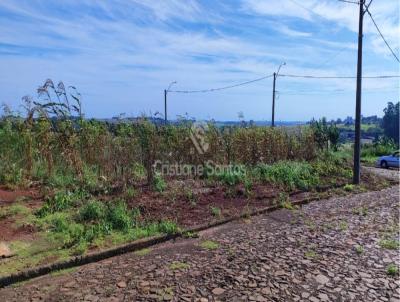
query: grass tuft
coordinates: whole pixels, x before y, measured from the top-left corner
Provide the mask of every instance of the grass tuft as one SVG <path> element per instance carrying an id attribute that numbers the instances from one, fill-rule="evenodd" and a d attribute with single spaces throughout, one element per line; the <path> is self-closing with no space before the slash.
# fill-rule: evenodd
<path id="1" fill-rule="evenodd" d="M 205 240 L 207 241 L 204 241 L 200 243 L 200 247 L 201 247 L 208 250 L 214 250 L 219 248 L 219 243 L 209 240 Z"/>

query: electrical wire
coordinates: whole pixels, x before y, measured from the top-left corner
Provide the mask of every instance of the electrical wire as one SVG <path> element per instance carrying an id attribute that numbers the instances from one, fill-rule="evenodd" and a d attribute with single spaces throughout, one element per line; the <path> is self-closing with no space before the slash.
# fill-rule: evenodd
<path id="1" fill-rule="evenodd" d="M 361 3 L 357 2 L 348 0 L 339 0 L 337 1 L 344 2 L 354 4 L 358 4 L 358 5 Z"/>
<path id="2" fill-rule="evenodd" d="M 282 77 L 301 78 L 321 79 L 351 79 L 358 78 L 355 76 L 323 76 L 303 75 L 283 74 L 280 74 L 277 76 Z M 383 75 L 379 76 L 364 76 L 361 78 L 373 79 L 377 79 L 396 78 L 400 78 L 400 75 Z"/>
<path id="3" fill-rule="evenodd" d="M 369 15 L 378 32 L 385 43 L 387 47 L 388 47 L 395 59 L 399 62 L 400 62 L 399 59 L 394 52 L 386 40 L 378 26 L 368 8 L 368 7 L 366 7 L 366 11 Z M 369 6 L 371 4 L 367 5 Z"/>
<path id="4" fill-rule="evenodd" d="M 228 89 L 245 85 L 260 81 L 271 77 L 274 75 L 272 74 L 266 76 L 252 80 L 236 84 L 222 87 L 216 88 L 207 89 L 199 90 L 171 90 L 168 92 L 179 93 L 203 93 L 217 91 Z"/>
<path id="5" fill-rule="evenodd" d="M 273 74 L 271 74 L 266 76 L 252 80 L 231 85 L 222 87 L 216 88 L 197 90 L 170 90 L 167 92 L 188 94 L 193 93 L 204 93 L 224 90 L 233 88 L 250 84 L 256 82 L 261 81 L 265 79 L 273 77 Z M 353 79 L 358 78 L 355 76 L 321 76 L 305 75 L 283 74 L 278 74 L 277 77 L 299 78 L 312 79 Z M 383 79 L 396 78 L 400 78 L 400 75 L 382 75 L 378 76 L 364 76 L 361 78 L 368 79 Z"/>
<path id="6" fill-rule="evenodd" d="M 280 91 L 279 93 L 283 95 L 322 95 L 327 94 L 332 95 L 351 94 L 356 92 L 352 90 L 308 90 L 310 91 L 305 90 L 301 91 L 302 90 L 298 91 Z M 398 90 L 398 86 L 397 88 L 385 89 L 379 89 L 363 90 L 363 93 L 369 94 L 387 92 L 397 92 Z"/>
<path id="7" fill-rule="evenodd" d="M 373 0 L 370 0 L 369 4 L 367 5 L 366 6 L 364 2 L 364 4 L 367 10 L 371 4 L 372 4 Z"/>

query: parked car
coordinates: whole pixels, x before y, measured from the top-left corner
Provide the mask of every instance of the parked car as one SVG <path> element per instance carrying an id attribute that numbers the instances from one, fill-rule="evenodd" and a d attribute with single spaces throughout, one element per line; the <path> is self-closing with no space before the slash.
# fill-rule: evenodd
<path id="1" fill-rule="evenodd" d="M 394 167 L 398 168 L 400 167 L 399 162 L 399 151 L 397 151 L 393 153 L 394 154 L 379 157 L 377 161 L 377 166 L 384 168 Z"/>

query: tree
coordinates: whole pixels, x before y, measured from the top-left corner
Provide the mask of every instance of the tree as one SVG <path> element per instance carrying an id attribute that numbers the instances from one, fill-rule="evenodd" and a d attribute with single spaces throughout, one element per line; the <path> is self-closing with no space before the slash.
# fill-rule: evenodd
<path id="1" fill-rule="evenodd" d="M 325 117 L 324 117 L 318 121 L 314 120 L 311 121 L 311 127 L 314 131 L 315 139 L 320 149 L 328 149 L 330 145 L 336 151 L 339 143 L 339 130 L 334 122 L 328 123 Z"/>
<path id="2" fill-rule="evenodd" d="M 384 135 L 388 138 L 392 139 L 398 146 L 399 144 L 399 103 L 398 101 L 395 105 L 391 102 L 389 102 L 384 110 L 384 116 L 382 122 L 382 127 L 384 131 Z"/>

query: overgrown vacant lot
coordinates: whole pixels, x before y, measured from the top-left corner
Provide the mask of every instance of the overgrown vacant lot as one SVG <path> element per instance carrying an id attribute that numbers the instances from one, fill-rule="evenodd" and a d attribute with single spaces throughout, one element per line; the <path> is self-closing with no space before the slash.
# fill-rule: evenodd
<path id="1" fill-rule="evenodd" d="M 179 232 L 186 227 L 207 223 L 235 215 L 249 213 L 254 210 L 277 204 L 289 209 L 293 208 L 291 202 L 308 198 L 320 198 L 332 195 L 340 195 L 372 189 L 377 189 L 387 186 L 388 182 L 378 179 L 371 174 L 363 173 L 363 186 L 357 187 L 348 184 L 351 175 L 348 164 L 344 159 L 331 154 L 324 154 L 309 162 L 283 161 L 270 165 L 260 164 L 253 168 L 247 168 L 241 173 L 229 173 L 204 179 L 163 179 L 156 176 L 156 181 L 162 182 L 162 190 L 146 185 L 129 186 L 125 189 L 99 193 L 71 187 L 49 189 L 45 186 L 36 186 L 26 189 L 10 190 L 10 187 L 3 187 L 0 191 L 2 205 L 0 209 L 0 239 L 8 244 L 14 256 L 0 261 L 1 274 L 6 274 L 37 265 L 59 260 L 141 238 L 158 234 Z"/>
<path id="2" fill-rule="evenodd" d="M 383 188 L 390 183 L 363 172 L 363 184 L 357 187 L 351 186 L 351 162 L 345 153 L 336 152 L 335 129 L 320 125 L 317 121 L 310 126 L 298 128 L 274 128 L 245 125 L 238 127 L 218 127 L 209 122 L 202 139 L 207 142 L 207 148 L 199 152 L 191 141 L 193 122 L 183 121 L 177 125 L 158 125 L 145 119 L 111 124 L 84 119 L 80 107 L 79 98 L 76 104 L 68 102 L 32 103 L 27 99 L 27 117 L 17 116 L 8 111 L 0 120 L 0 238 L 4 255 L 11 256 L 0 261 L 0 274 L 4 275 L 30 267 L 68 258 L 152 235 L 180 232 L 187 227 L 206 223 L 277 204 L 290 209 L 294 200 L 322 198 L 334 194 L 343 194 Z M 203 174 L 172 175 L 163 169 L 164 164 L 202 167 Z M 211 174 L 218 166 L 230 167 Z M 153 168 L 156 162 L 161 163 L 161 168 Z M 47 83 L 41 90 L 48 91 Z"/>
<path id="3" fill-rule="evenodd" d="M 60 272 L 0 290 L 0 295 L 8 301 L 29 301 L 33 299 L 49 301 L 125 301 L 192 301 L 255 301 L 395 301 L 400 298 L 398 279 L 399 260 L 398 255 L 399 222 L 398 185 L 384 190 L 331 198 L 313 202 L 300 208 L 284 209 L 249 219 L 233 222 L 198 234 L 198 238 L 184 239 L 166 243 L 134 253 L 130 253 L 74 269 Z"/>

